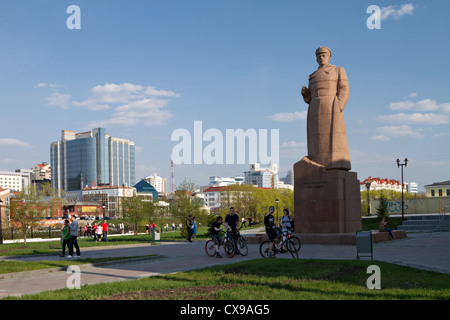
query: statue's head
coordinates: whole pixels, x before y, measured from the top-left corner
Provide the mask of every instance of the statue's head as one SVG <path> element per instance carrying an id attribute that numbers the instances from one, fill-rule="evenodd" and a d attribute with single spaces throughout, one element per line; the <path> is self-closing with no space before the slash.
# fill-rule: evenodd
<path id="1" fill-rule="evenodd" d="M 320 46 L 320 47 L 316 49 L 316 56 L 319 66 L 323 66 L 328 65 L 331 58 L 332 53 L 330 49 L 329 48 L 324 46 Z"/>
<path id="2" fill-rule="evenodd" d="M 316 52 L 316 56 L 320 53 L 328 53 L 330 56 L 331 58 L 332 53 L 330 49 L 329 48 L 324 46 L 321 46 L 317 48 L 315 54 Z"/>

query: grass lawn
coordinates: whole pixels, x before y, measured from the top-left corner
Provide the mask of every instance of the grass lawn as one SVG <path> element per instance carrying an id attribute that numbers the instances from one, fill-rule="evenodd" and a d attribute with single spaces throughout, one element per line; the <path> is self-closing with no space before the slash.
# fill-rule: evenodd
<path id="1" fill-rule="evenodd" d="M 248 261 L 198 270 L 134 280 L 83 286 L 78 290 L 63 289 L 25 296 L 7 298 L 13 300 L 139 300 L 234 300 L 238 301 L 249 300 L 378 300 L 450 300 L 450 275 L 427 271 L 376 261 L 363 261 L 353 260 L 349 261 L 323 260 L 255 259 Z M 381 269 L 381 289 L 368 289 L 366 283 L 371 274 L 367 273 L 368 266 L 375 264 Z"/>
<path id="2" fill-rule="evenodd" d="M 379 230 L 379 222 L 376 216 L 374 217 L 370 217 L 362 219 L 362 229 L 365 230 Z M 389 218 L 387 227 L 397 230 L 397 225 L 402 225 L 403 221 L 401 218 Z"/>

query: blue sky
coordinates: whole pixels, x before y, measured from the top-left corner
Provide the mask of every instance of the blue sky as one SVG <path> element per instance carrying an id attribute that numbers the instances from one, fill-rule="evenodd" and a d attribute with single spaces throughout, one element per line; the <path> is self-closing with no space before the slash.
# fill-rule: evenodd
<path id="1" fill-rule="evenodd" d="M 0 170 L 13 170 L 49 160 L 49 144 L 60 139 L 61 130 L 85 131 L 102 125 L 111 136 L 131 139 L 136 143 L 136 181 L 155 172 L 170 179 L 170 154 L 177 142 L 171 141 L 173 130 L 183 128 L 194 134 L 194 121 L 202 121 L 204 131 L 212 127 L 224 133 L 228 129 L 279 129 L 280 176 L 284 177 L 293 164 L 306 155 L 306 106 L 300 95 L 300 87 L 307 84 L 309 74 L 317 69 L 314 52 L 319 45 L 329 46 L 333 53 L 331 63 L 346 68 L 350 86 L 350 98 L 344 113 L 352 166 L 361 181 L 369 176 L 401 180 L 395 160 L 409 158 L 404 180 L 417 182 L 421 192 L 424 185 L 450 179 L 450 82 L 448 1 L 374 1 L 226 0 L 85 1 L 3 0 L 0 5 L 0 106 Z M 247 163 L 216 165 L 175 165 L 175 185 L 185 178 L 207 185 L 209 176 L 240 176 L 250 167 Z M 81 10 L 80 29 L 69 30 L 65 21 L 72 15 L 65 12 L 70 5 L 77 5 Z M 381 8 L 381 29 L 369 29 L 367 7 L 374 4 Z"/>

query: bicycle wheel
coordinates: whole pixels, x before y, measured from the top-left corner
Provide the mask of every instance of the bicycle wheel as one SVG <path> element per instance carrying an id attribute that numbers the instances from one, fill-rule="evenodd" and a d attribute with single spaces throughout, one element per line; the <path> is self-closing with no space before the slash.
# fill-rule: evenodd
<path id="1" fill-rule="evenodd" d="M 259 249 L 260 253 L 263 258 L 268 258 L 269 256 L 269 248 L 270 242 L 266 240 L 267 241 L 262 242 Z"/>
<path id="2" fill-rule="evenodd" d="M 301 247 L 301 243 L 299 238 L 295 236 L 291 236 L 290 239 L 291 241 L 292 239 L 292 243 L 296 252 L 298 253 L 300 251 Z"/>
<path id="3" fill-rule="evenodd" d="M 292 239 L 288 239 L 286 242 L 286 246 L 288 250 L 291 254 L 294 259 L 297 259 L 298 257 L 298 251 L 296 249 L 294 241 Z"/>
<path id="4" fill-rule="evenodd" d="M 213 241 L 214 240 L 208 240 L 205 245 L 205 250 L 208 256 L 212 257 L 214 256 L 216 252 L 215 251 L 215 245 Z"/>
<path id="5" fill-rule="evenodd" d="M 225 244 L 224 242 L 224 247 L 226 255 L 230 258 L 231 258 L 235 255 L 236 251 L 233 242 L 230 240 L 226 240 Z"/>
<path id="6" fill-rule="evenodd" d="M 248 248 L 246 242 L 244 238 L 240 237 L 241 238 L 238 238 L 236 242 L 237 250 L 242 256 L 246 256 L 248 253 Z"/>

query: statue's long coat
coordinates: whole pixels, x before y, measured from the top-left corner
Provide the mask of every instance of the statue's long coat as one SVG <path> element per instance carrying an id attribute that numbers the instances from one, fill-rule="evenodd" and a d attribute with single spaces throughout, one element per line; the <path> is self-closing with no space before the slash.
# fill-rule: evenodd
<path id="1" fill-rule="evenodd" d="M 313 161 L 324 166 L 328 169 L 337 169 L 350 170 L 351 166 L 343 111 L 349 98 L 349 88 L 347 76 L 344 68 L 338 67 L 332 65 L 328 65 L 320 68 L 309 76 L 309 90 L 307 94 L 303 96 L 305 102 L 309 104 L 307 119 L 307 130 L 308 158 Z"/>

